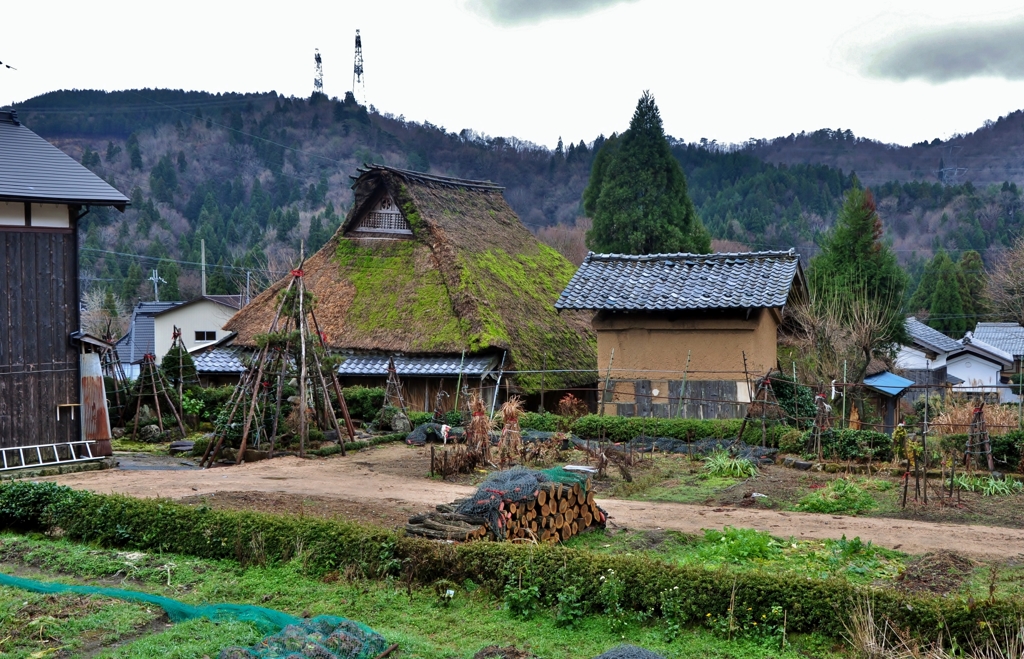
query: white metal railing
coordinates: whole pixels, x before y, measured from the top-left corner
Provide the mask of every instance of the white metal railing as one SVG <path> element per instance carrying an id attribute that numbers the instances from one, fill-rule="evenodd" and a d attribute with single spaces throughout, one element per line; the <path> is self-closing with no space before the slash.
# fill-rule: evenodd
<path id="1" fill-rule="evenodd" d="M 37 467 L 42 467 L 86 461 L 100 460 L 104 456 L 94 455 L 92 451 L 94 441 L 81 441 L 65 442 L 19 447 L 0 448 L 0 471 Z M 62 451 L 66 457 L 62 457 Z"/>

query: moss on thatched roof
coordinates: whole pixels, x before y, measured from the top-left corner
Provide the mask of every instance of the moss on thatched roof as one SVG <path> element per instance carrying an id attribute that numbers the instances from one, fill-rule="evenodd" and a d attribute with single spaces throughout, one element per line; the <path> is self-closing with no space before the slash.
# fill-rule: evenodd
<path id="1" fill-rule="evenodd" d="M 362 172 L 355 182 L 356 202 L 340 229 L 322 249 L 308 259 L 303 267 L 306 284 L 317 298 L 316 316 L 332 347 L 340 349 L 427 354 L 474 354 L 508 351 L 506 368 L 522 371 L 552 370 L 592 372 L 547 374 L 543 380 L 547 389 L 557 389 L 595 381 L 596 341 L 588 313 L 556 311 L 553 305 L 576 270 L 562 255 L 537 240 L 522 224 L 495 185 L 429 176 L 376 166 Z M 413 231 L 411 238 L 366 237 L 350 230 L 383 190 L 390 194 Z M 253 346 L 255 335 L 266 332 L 275 312 L 278 292 L 287 285 L 287 277 L 274 284 L 229 321 L 225 328 L 238 333 L 236 343 Z M 513 377 L 514 385 L 527 393 L 540 389 L 541 375 L 521 372 Z"/>

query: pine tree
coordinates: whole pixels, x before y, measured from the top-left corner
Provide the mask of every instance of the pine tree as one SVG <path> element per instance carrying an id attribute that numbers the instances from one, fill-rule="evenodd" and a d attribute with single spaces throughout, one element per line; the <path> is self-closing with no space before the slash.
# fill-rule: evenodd
<path id="1" fill-rule="evenodd" d="M 659 111 L 650 92 L 644 92 L 638 103 L 629 128 L 620 138 L 608 140 L 602 147 L 594 163 L 590 182 L 584 193 L 584 208 L 593 220 L 593 227 L 587 234 L 587 246 L 594 251 L 639 254 L 678 252 L 710 253 L 710 235 L 702 224 L 688 195 L 686 179 L 681 167 L 672 154 L 665 135 Z"/>
<path id="2" fill-rule="evenodd" d="M 907 304 L 907 311 L 911 314 L 918 314 L 921 312 L 928 312 L 935 290 L 936 282 L 938 273 L 936 269 L 940 253 L 945 255 L 945 251 L 940 249 L 925 265 L 924 271 L 917 288 Z"/>
<path id="3" fill-rule="evenodd" d="M 122 282 L 121 297 L 130 303 L 133 303 L 139 297 L 138 292 L 144 278 L 143 272 L 138 262 L 133 261 L 129 267 L 127 274 Z"/>

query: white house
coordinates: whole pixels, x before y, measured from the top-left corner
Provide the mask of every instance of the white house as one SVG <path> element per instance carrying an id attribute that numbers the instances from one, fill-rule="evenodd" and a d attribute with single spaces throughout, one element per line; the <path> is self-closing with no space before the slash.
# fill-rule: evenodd
<path id="1" fill-rule="evenodd" d="M 981 395 L 994 402 L 1005 403 L 1015 403 L 1019 398 L 1011 392 L 1008 379 L 1004 374 L 1013 368 L 1014 358 L 1012 354 L 975 338 L 969 331 L 960 342 L 960 349 L 946 355 L 946 369 L 948 375 L 958 378 L 962 382 L 953 386 L 954 392 L 970 395 Z"/>
<path id="2" fill-rule="evenodd" d="M 158 358 L 167 353 L 171 346 L 174 326 L 182 330 L 182 340 L 186 350 L 190 352 L 213 344 L 222 340 L 228 333 L 222 329 L 224 325 L 242 306 L 241 295 L 206 295 L 161 311 L 154 316 L 154 351 Z"/>
<path id="3" fill-rule="evenodd" d="M 905 323 L 906 330 L 911 339 L 910 344 L 901 346 L 897 354 L 895 364 L 903 373 L 917 385 L 924 385 L 937 388 L 936 393 L 943 394 L 947 385 L 960 383 L 956 378 L 951 378 L 947 368 L 948 355 L 962 349 L 961 343 L 932 328 L 913 317 L 908 317 Z M 924 395 L 926 389 L 917 387 L 907 392 L 905 398 L 912 402 Z"/>

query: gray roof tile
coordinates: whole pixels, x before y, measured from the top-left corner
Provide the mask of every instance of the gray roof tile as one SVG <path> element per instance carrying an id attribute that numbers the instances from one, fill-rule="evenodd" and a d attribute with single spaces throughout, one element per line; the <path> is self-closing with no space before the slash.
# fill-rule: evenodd
<path id="1" fill-rule="evenodd" d="M 72 158 L 24 126 L 12 121 L 10 113 L 0 113 L 0 199 L 56 203 L 73 203 L 122 206 L 128 203 L 129 199 Z"/>
<path id="2" fill-rule="evenodd" d="M 703 255 L 682 253 L 645 255 L 589 254 L 568 284 L 555 305 L 557 309 L 611 310 L 622 311 L 781 307 L 786 304 L 793 282 L 799 271 L 799 257 L 792 250 L 784 252 L 720 253 Z"/>
<path id="3" fill-rule="evenodd" d="M 242 358 L 243 350 L 235 347 L 216 348 L 192 355 L 197 373 L 203 374 L 243 373 L 247 370 Z"/>
<path id="4" fill-rule="evenodd" d="M 957 341 L 919 321 L 914 317 L 908 317 L 905 322 L 905 326 L 908 333 L 915 341 L 921 343 L 924 347 L 929 348 L 938 353 L 949 353 L 961 347 L 961 344 Z"/>
<path id="5" fill-rule="evenodd" d="M 1024 355 L 1024 327 L 1016 323 L 988 322 L 978 322 L 973 334 L 975 338 L 1004 351 L 1019 359 Z"/>
<path id="6" fill-rule="evenodd" d="M 494 356 L 465 357 L 464 364 L 460 355 L 433 357 L 408 357 L 398 356 L 394 357 L 396 369 L 399 376 L 439 377 L 458 376 L 460 372 L 468 376 L 481 376 L 497 367 L 498 358 Z M 350 376 L 370 376 L 379 377 L 387 375 L 389 355 L 374 355 L 372 356 L 348 356 L 338 367 L 338 374 Z"/>
<path id="7" fill-rule="evenodd" d="M 184 302 L 141 302 L 137 304 L 133 312 L 129 331 L 115 343 L 119 360 L 124 364 L 141 363 L 146 353 L 151 353 L 155 350 L 154 333 L 154 316 L 173 307 L 180 306 Z"/>

